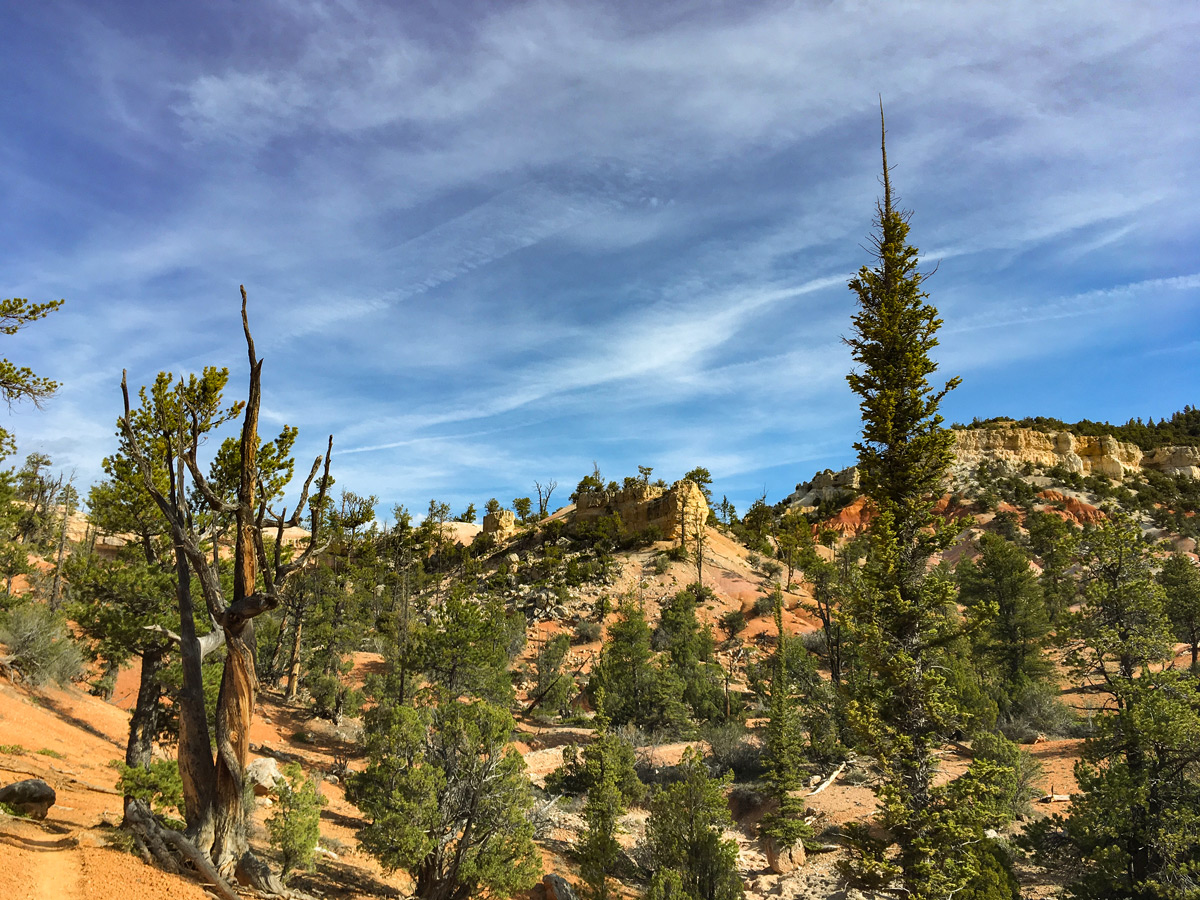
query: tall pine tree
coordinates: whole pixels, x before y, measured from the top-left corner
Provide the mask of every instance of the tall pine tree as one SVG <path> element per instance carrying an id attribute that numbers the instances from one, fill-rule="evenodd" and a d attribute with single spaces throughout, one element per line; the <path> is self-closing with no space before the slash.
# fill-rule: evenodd
<path id="1" fill-rule="evenodd" d="M 858 683 L 848 710 L 849 725 L 879 762 L 885 777 L 880 788 L 880 822 L 899 847 L 895 858 L 874 842 L 862 841 L 850 873 L 868 877 L 878 885 L 899 877 L 899 886 L 914 900 L 950 897 L 976 872 L 972 853 L 948 852 L 982 836 L 980 827 L 970 818 L 970 784 L 935 786 L 938 749 L 963 723 L 962 711 L 940 665 L 946 647 L 961 631 L 949 579 L 927 567 L 930 558 L 948 546 L 954 535 L 932 511 L 952 459 L 953 436 L 941 427 L 940 402 L 960 381 L 954 377 L 938 390 L 929 382 L 937 367 L 930 355 L 942 322 L 923 289 L 917 249 L 908 243 L 909 215 L 894 206 L 883 131 L 883 198 L 877 205 L 876 266 L 863 268 L 849 284 L 860 304 L 848 342 L 856 365 L 847 380 L 859 398 L 863 424 L 862 440 L 856 444 L 862 488 L 874 507 L 865 589 L 846 603 L 842 613 L 849 640 L 858 645 L 870 671 Z"/>

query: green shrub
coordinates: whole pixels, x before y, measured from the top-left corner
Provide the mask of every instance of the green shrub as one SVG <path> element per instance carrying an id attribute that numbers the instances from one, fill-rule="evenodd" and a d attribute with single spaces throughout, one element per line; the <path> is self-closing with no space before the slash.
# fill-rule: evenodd
<path id="1" fill-rule="evenodd" d="M 1001 824 L 1031 817 L 1032 809 L 1030 802 L 1038 793 L 1034 786 L 1041 778 L 1043 767 L 1032 755 L 1001 735 L 988 732 L 984 732 L 975 736 L 971 746 L 975 759 L 993 763 L 1001 767 L 1001 774 L 992 782 L 998 790 L 997 796 L 988 802 L 994 807 L 994 814 Z"/>
<path id="2" fill-rule="evenodd" d="M 666 553 L 661 553 L 656 555 L 653 561 L 652 568 L 655 575 L 663 575 L 668 572 L 671 560 Z"/>
<path id="3" fill-rule="evenodd" d="M 763 771 L 762 748 L 749 740 L 744 726 L 736 722 L 732 722 L 707 728 L 702 733 L 709 746 L 709 756 L 718 773 L 732 772 L 736 778 L 756 777 Z"/>
<path id="4" fill-rule="evenodd" d="M 754 616 L 761 616 L 773 614 L 777 600 L 777 591 L 770 594 L 761 596 L 755 600 L 753 607 L 753 612 Z"/>
<path id="5" fill-rule="evenodd" d="M 593 642 L 600 639 L 602 628 L 599 623 L 587 620 L 581 620 L 576 627 L 574 635 L 574 643 L 580 644 Z"/>
<path id="6" fill-rule="evenodd" d="M 961 893 L 954 895 L 964 900 L 1021 900 L 1020 887 L 1012 869 L 1012 864 L 1004 847 L 995 840 L 985 840 L 971 846 L 971 852 L 975 859 L 977 867 L 977 873 L 965 886 Z"/>
<path id="7" fill-rule="evenodd" d="M 278 797 L 275 812 L 265 821 L 272 846 L 280 852 L 282 861 L 281 877 L 286 880 L 295 869 L 311 869 L 318 840 L 320 810 L 328 803 L 320 793 L 315 779 L 305 777 L 299 763 L 290 763 L 284 769 L 284 778 L 275 781 Z"/>
<path id="8" fill-rule="evenodd" d="M 156 813 L 163 815 L 173 811 L 183 812 L 183 790 L 177 762 L 173 760 L 154 760 L 149 770 L 137 766 L 131 767 L 115 760 L 116 766 L 120 771 L 117 787 L 124 795 L 144 802 Z"/>
<path id="9" fill-rule="evenodd" d="M 15 744 L 0 744 L 0 754 L 13 755 L 21 755 L 27 752 L 26 750 L 22 745 L 13 743 Z"/>
<path id="10" fill-rule="evenodd" d="M 626 536 L 621 542 L 622 549 L 633 550 L 646 548 L 664 539 L 661 529 L 656 525 L 650 525 L 645 528 Z"/>
<path id="11" fill-rule="evenodd" d="M 726 632 L 730 639 L 740 632 L 746 627 L 747 621 L 745 616 L 739 609 L 726 612 L 720 619 L 720 627 Z"/>
<path id="12" fill-rule="evenodd" d="M 0 620 L 0 643 L 6 644 L 13 659 L 13 664 L 33 685 L 41 685 L 51 681 L 65 686 L 82 673 L 84 660 L 82 652 L 72 639 L 62 617 L 43 604 L 29 601 L 6 612 Z"/>

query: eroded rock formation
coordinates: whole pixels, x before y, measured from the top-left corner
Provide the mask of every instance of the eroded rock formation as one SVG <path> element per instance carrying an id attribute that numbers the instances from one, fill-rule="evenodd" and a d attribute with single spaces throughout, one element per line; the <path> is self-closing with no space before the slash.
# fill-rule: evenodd
<path id="1" fill-rule="evenodd" d="M 582 492 L 577 498 L 575 516 L 580 519 L 594 518 L 615 512 L 619 515 L 626 531 L 635 532 L 655 525 L 667 540 L 679 540 L 681 526 L 689 538 L 708 521 L 709 507 L 703 493 L 695 483 L 689 480 L 681 480 L 666 489 L 652 485 L 640 484 L 611 493 L 607 491 Z"/>
<path id="2" fill-rule="evenodd" d="M 482 528 L 483 534 L 494 535 L 499 542 L 505 540 L 516 531 L 515 517 L 512 510 L 502 509 L 494 513 L 488 513 L 483 517 Z"/>
<path id="3" fill-rule="evenodd" d="M 1069 471 L 1085 475 L 1102 475 L 1119 480 L 1142 468 L 1143 454 L 1136 445 L 1118 441 L 1111 436 L 1079 436 L 1066 432 L 1043 432 L 1017 427 L 1001 427 L 958 430 L 950 432 L 955 436 L 956 469 L 972 469 L 982 462 L 1002 462 L 1017 470 L 1026 464 L 1041 467 L 1061 466 Z"/>
<path id="4" fill-rule="evenodd" d="M 955 460 L 951 472 L 951 480 L 961 482 L 981 463 L 1000 463 L 1017 472 L 1027 465 L 1040 469 L 1058 466 L 1082 475 L 1100 475 L 1119 480 L 1148 468 L 1171 476 L 1182 475 L 1200 479 L 1200 446 L 1167 446 L 1143 453 L 1137 445 L 1119 441 L 1111 436 L 1080 436 L 1067 432 L 1044 432 L 1013 426 L 996 427 L 952 430 L 955 440 Z M 795 492 L 786 499 L 792 509 L 812 509 L 823 503 L 849 500 L 858 494 L 859 480 L 856 466 L 836 472 L 827 469 L 815 475 L 811 481 L 798 484 Z"/>

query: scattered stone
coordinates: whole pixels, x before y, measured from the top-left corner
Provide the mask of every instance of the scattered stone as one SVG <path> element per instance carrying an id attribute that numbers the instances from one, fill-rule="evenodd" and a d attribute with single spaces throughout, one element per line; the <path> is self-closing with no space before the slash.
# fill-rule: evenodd
<path id="1" fill-rule="evenodd" d="M 270 757 L 264 757 L 252 761 L 247 765 L 245 775 L 251 783 L 256 796 L 264 796 L 275 791 L 276 781 L 283 779 L 283 774 L 276 760 Z"/>
<path id="2" fill-rule="evenodd" d="M 542 882 L 545 890 L 546 900 L 577 900 L 577 895 L 572 886 L 560 875 L 551 873 L 545 875 Z"/>
<path id="3" fill-rule="evenodd" d="M 779 874 L 787 874 L 804 865 L 806 858 L 806 853 L 802 840 L 788 847 L 780 847 L 773 838 L 766 838 L 763 842 L 769 868 Z"/>
<path id="4" fill-rule="evenodd" d="M 42 779 L 28 779 L 8 785 L 0 790 L 0 802 L 9 806 L 23 814 L 39 820 L 45 819 L 49 809 L 56 801 L 56 791 Z"/>

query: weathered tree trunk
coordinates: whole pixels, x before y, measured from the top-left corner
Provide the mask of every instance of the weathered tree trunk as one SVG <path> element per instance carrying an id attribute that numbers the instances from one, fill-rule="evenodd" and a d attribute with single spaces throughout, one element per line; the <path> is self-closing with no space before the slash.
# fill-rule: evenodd
<path id="1" fill-rule="evenodd" d="M 293 702 L 297 699 L 301 670 L 301 655 L 303 619 L 297 608 L 294 624 L 294 632 L 288 672 L 286 698 L 288 702 Z"/>
<path id="2" fill-rule="evenodd" d="M 257 683 L 252 646 L 246 639 L 253 639 L 253 629 L 247 621 L 238 633 L 226 627 L 227 656 L 218 701 L 216 727 L 217 748 L 214 817 L 216 831 L 212 857 L 219 871 L 231 878 L 248 850 L 244 798 L 244 773 L 247 755 L 250 729 L 257 692 Z"/>
<path id="3" fill-rule="evenodd" d="M 277 684 L 280 676 L 280 661 L 282 656 L 288 615 L 286 610 L 281 617 L 277 636 L 269 659 L 265 667 L 266 680 L 271 684 Z"/>
<path id="4" fill-rule="evenodd" d="M 176 589 L 180 620 L 180 650 L 183 679 L 178 699 L 179 713 L 179 738 L 178 761 L 183 790 L 188 837 L 201 853 L 207 853 L 214 840 L 212 805 L 216 776 L 211 750 L 202 674 L 202 651 L 196 631 L 188 561 L 182 546 L 182 529 L 172 523 L 176 546 Z M 177 490 L 172 480 L 172 496 Z"/>
<path id="5" fill-rule="evenodd" d="M 144 648 L 141 655 L 141 669 L 137 701 L 131 717 L 129 737 L 127 744 L 125 761 L 128 766 L 149 769 L 152 760 L 153 742 L 159 729 L 162 689 L 158 675 L 164 667 L 164 649 L 159 646 Z"/>
<path id="6" fill-rule="evenodd" d="M 62 576 L 62 569 L 65 552 L 66 538 L 69 515 L 69 504 L 64 504 L 63 520 L 60 531 L 56 555 L 55 569 L 50 602 L 51 609 L 58 609 L 61 602 Z"/>
<path id="7" fill-rule="evenodd" d="M 257 566 L 256 537 L 261 540 L 260 524 L 256 520 L 257 464 L 261 361 L 255 359 L 252 342 L 250 348 L 251 375 L 240 443 L 241 454 L 237 500 L 233 595 L 223 621 L 227 650 L 216 716 L 216 742 L 217 746 L 215 815 L 216 833 L 212 856 L 219 872 L 231 876 L 248 852 L 244 798 L 244 773 L 258 684 L 256 669 L 253 616 L 267 607 L 250 609 L 257 585 Z"/>

